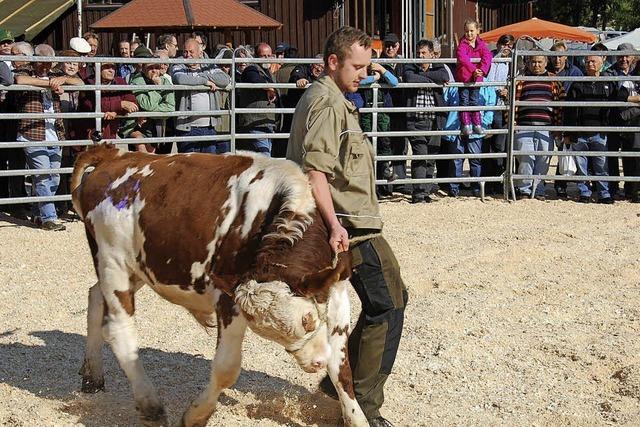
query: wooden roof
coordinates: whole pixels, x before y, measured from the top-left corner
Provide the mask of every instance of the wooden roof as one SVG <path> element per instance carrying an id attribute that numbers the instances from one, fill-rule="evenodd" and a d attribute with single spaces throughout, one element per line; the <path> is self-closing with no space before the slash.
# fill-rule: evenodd
<path id="1" fill-rule="evenodd" d="M 165 31 L 214 30 L 277 29 L 281 27 L 281 23 L 235 0 L 134 0 L 91 25 L 94 30 L 112 31 L 117 30 L 130 32 L 140 30 L 150 31 L 155 30 Z"/>

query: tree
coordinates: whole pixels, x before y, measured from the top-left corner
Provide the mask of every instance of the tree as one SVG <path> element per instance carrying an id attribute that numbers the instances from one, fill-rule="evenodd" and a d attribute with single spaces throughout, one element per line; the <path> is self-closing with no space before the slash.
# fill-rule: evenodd
<path id="1" fill-rule="evenodd" d="M 574 26 L 590 26 L 603 29 L 610 27 L 628 31 L 640 27 L 640 0 L 576 0 L 572 1 L 562 0 L 533 0 L 534 16 L 539 18 Z M 496 9 L 507 3 L 530 3 L 526 0 L 513 0 L 509 1 L 491 0 L 479 0 L 479 5 Z"/>
<path id="2" fill-rule="evenodd" d="M 629 31 L 640 26 L 640 16 L 637 12 L 640 8 L 640 0 L 577 0 L 570 2 L 563 0 L 539 0 L 534 3 L 534 13 L 541 18 L 573 26 L 590 26 L 604 29 L 611 27 Z"/>

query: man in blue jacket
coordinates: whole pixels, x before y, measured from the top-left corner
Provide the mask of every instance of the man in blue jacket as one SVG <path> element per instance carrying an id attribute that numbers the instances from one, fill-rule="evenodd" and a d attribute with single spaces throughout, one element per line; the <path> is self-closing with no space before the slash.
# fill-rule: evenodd
<path id="1" fill-rule="evenodd" d="M 432 107 L 444 106 L 442 88 L 421 88 L 419 89 L 407 89 L 406 94 L 406 106 L 419 108 L 419 111 L 407 113 L 407 131 L 429 131 L 441 129 L 444 124 L 446 117 L 441 113 L 432 112 Z M 449 74 L 442 64 L 421 63 L 423 64 L 407 64 L 403 76 L 405 83 L 435 83 L 441 85 L 447 83 L 449 79 Z M 440 152 L 439 139 L 425 136 L 410 136 L 409 140 L 413 155 L 419 155 L 436 154 Z M 435 160 L 412 160 L 411 165 L 411 174 L 413 179 L 433 178 L 435 169 Z M 429 195 L 433 186 L 425 184 L 413 184 L 411 203 L 427 203 L 432 201 Z M 417 50 L 420 59 L 433 59 L 433 43 L 428 40 L 420 40 L 417 44 Z"/>

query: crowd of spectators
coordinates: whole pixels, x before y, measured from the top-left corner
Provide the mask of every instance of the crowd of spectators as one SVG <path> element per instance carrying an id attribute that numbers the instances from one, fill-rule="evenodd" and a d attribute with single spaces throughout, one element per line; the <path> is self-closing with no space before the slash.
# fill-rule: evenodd
<path id="1" fill-rule="evenodd" d="M 284 41 L 273 47 L 266 43 L 234 47 L 219 44 L 208 53 L 208 42 L 204 33 L 194 32 L 180 46 L 174 33 L 157 36 L 155 49 L 150 49 L 138 39 L 119 41 L 116 52 L 120 58 L 141 58 L 230 59 L 236 55 L 236 68 L 226 64 L 119 63 L 118 57 L 103 57 L 98 35 L 91 33 L 71 39 L 59 56 L 78 58 L 72 62 L 23 62 L 18 60 L 0 62 L 0 85 L 31 85 L 47 90 L 36 91 L 0 91 L 0 113 L 95 112 L 95 91 L 63 90 L 63 86 L 96 84 L 96 66 L 82 61 L 82 57 L 101 57 L 100 80 L 103 85 L 131 85 L 131 91 L 102 89 L 100 98 L 101 128 L 96 129 L 96 119 L 39 119 L 1 120 L 0 141 L 47 142 L 36 147 L 0 148 L 0 169 L 29 169 L 44 170 L 70 166 L 83 146 L 61 147 L 57 142 L 67 139 L 131 139 L 128 149 L 152 153 L 187 152 L 222 153 L 230 151 L 230 116 L 220 111 L 230 110 L 230 82 L 260 84 L 260 88 L 236 88 L 236 107 L 253 109 L 251 113 L 236 114 L 236 132 L 256 137 L 236 140 L 237 148 L 284 158 L 287 140 L 269 135 L 289 131 L 292 115 L 258 111 L 267 108 L 294 108 L 305 89 L 323 74 L 323 64 L 298 64 L 269 62 L 270 58 L 298 58 L 298 50 Z M 510 100 L 507 86 L 457 87 L 448 85 L 453 82 L 503 82 L 509 79 L 510 65 L 503 62 L 489 63 L 487 57 L 510 57 L 515 39 L 505 34 L 491 53 L 478 35 L 479 23 L 468 20 L 458 53 L 458 64 L 428 63 L 371 63 L 369 77 L 361 82 L 359 91 L 346 97 L 357 107 L 417 107 L 423 110 L 404 113 L 378 113 L 374 124 L 372 113 L 359 114 L 364 131 L 456 131 L 448 136 L 377 137 L 377 155 L 412 155 L 505 153 L 507 135 L 486 133 L 487 129 L 507 129 L 508 118 L 506 110 L 490 110 L 459 112 L 433 111 L 432 107 L 463 106 L 505 106 Z M 534 131 L 516 131 L 514 151 L 550 151 L 565 144 L 578 151 L 640 151 L 640 133 L 550 132 L 544 129 L 549 125 L 586 126 L 638 126 L 640 122 L 640 82 L 632 81 L 581 82 L 519 81 L 515 89 L 516 101 L 628 101 L 639 106 L 614 108 L 595 106 L 584 108 L 539 106 L 515 108 L 515 124 L 541 127 Z M 456 183 L 424 184 L 393 184 L 409 174 L 413 179 L 462 177 L 464 160 L 420 160 L 377 162 L 377 177 L 389 182 L 378 187 L 378 197 L 385 198 L 396 192 L 411 195 L 411 203 L 426 203 L 437 197 L 481 194 L 479 183 L 473 183 L 468 190 Z M 560 40 L 551 47 L 558 56 L 529 56 L 518 73 L 534 76 L 640 76 L 640 62 L 636 56 L 614 56 L 610 64 L 604 56 L 586 55 L 583 67 L 562 54 L 568 46 Z M 579 181 L 579 176 L 619 176 L 619 158 L 575 156 L 578 202 L 612 203 L 621 197 L 640 203 L 638 183 L 626 182 L 622 191 L 617 181 Z M 0 197 L 49 196 L 68 193 L 68 175 L 46 174 L 0 178 Z M 65 229 L 58 219 L 72 208 L 66 203 L 35 203 L 32 212 L 23 211 L 25 205 L 3 206 L 17 217 L 29 217 L 47 231 Z M 9 31 L 0 30 L 0 55 L 57 56 L 49 45 L 15 41 Z M 516 155 L 518 175 L 548 175 L 551 155 Z M 505 169 L 505 158 L 468 159 L 471 177 L 501 176 Z M 517 196 L 544 199 L 549 194 L 544 181 L 526 179 L 516 181 Z M 437 40 L 420 40 L 415 47 L 417 59 L 439 58 L 442 50 Z M 394 34 L 384 36 L 380 59 L 401 59 L 399 38 Z M 640 176 L 640 157 L 624 157 L 621 164 L 625 176 Z M 199 137 L 195 140 L 153 144 L 144 140 L 157 137 Z M 185 112 L 169 117 L 126 117 L 137 112 Z M 556 180 L 554 185 L 556 197 L 567 198 L 567 180 Z M 433 83 L 430 87 L 394 89 L 399 83 Z M 491 194 L 502 193 L 502 183 L 487 183 L 486 190 Z M 282 89 L 268 86 L 275 83 L 294 83 L 296 88 Z M 240 58 L 264 58 L 264 63 L 242 63 Z M 195 86 L 194 90 L 171 90 L 170 85 Z M 375 101 L 370 84 L 382 83 Z M 617 50 L 634 50 L 632 45 L 622 44 Z M 135 89 L 140 85 L 158 86 L 158 89 Z M 470 62 L 471 57 L 481 58 L 480 63 Z M 202 112 L 220 112 L 209 116 Z"/>

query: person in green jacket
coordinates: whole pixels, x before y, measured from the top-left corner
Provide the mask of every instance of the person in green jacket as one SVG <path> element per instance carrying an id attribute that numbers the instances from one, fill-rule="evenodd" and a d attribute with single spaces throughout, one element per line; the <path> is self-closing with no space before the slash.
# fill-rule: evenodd
<path id="1" fill-rule="evenodd" d="M 172 90 L 163 89 L 153 90 L 144 89 L 132 91 L 135 96 L 141 112 L 171 112 L 175 111 L 175 96 Z M 124 127 L 121 133 L 123 137 L 136 138 L 162 137 L 165 133 L 166 118 L 138 118 L 127 122 Z M 161 69 L 161 64 L 144 64 L 140 72 L 133 75 L 130 82 L 133 85 L 172 85 L 171 78 L 166 74 L 162 74 Z M 139 143 L 135 145 L 135 151 L 151 152 L 155 152 L 155 144 Z M 135 56 L 138 57 L 149 58 L 154 56 L 148 49 L 144 48 L 147 52 L 137 52 L 144 47 L 136 49 Z"/>

